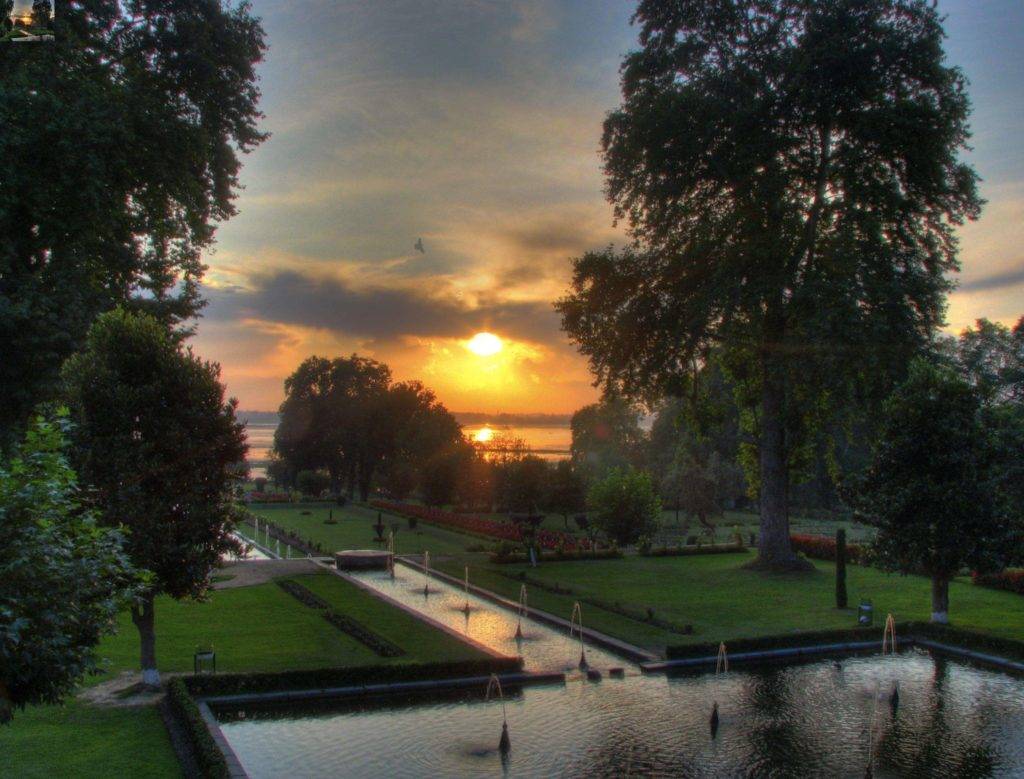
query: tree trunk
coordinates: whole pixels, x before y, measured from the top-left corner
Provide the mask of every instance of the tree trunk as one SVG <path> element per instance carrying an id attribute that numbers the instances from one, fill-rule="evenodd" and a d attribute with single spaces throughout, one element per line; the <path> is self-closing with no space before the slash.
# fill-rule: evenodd
<path id="1" fill-rule="evenodd" d="M 160 677 L 157 669 L 155 647 L 154 612 L 154 595 L 150 593 L 143 597 L 141 605 L 132 605 L 132 619 L 139 632 L 140 638 L 142 679 L 144 686 L 156 689 L 160 684 Z"/>
<path id="2" fill-rule="evenodd" d="M 949 595 L 948 591 L 949 579 L 942 577 L 932 577 L 932 607 L 931 620 L 933 623 L 948 624 L 948 617 Z"/>
<path id="3" fill-rule="evenodd" d="M 778 347 L 769 343 L 763 354 L 763 371 L 759 449 L 760 471 L 760 534 L 757 559 L 748 565 L 753 568 L 774 571 L 808 570 L 814 567 L 797 557 L 791 546 L 788 513 L 788 461 L 784 422 L 785 390 L 781 369 L 772 353 Z"/>
<path id="4" fill-rule="evenodd" d="M 13 718 L 13 706 L 8 688 L 2 680 L 0 680 L 0 726 L 7 723 Z"/>

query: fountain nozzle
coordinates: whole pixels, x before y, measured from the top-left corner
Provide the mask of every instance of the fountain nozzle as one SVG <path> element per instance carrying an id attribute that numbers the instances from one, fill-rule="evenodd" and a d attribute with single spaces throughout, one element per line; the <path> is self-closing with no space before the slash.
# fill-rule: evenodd
<path id="1" fill-rule="evenodd" d="M 710 726 L 712 738 L 716 736 L 719 725 L 719 714 L 718 703 L 714 701 L 712 712 L 710 718 Z"/>
<path id="2" fill-rule="evenodd" d="M 586 659 L 585 652 L 581 650 L 581 654 L 579 664 L 579 669 L 584 671 L 588 669 L 589 666 Z"/>
<path id="3" fill-rule="evenodd" d="M 508 730 L 507 722 L 503 722 L 502 731 L 499 743 L 499 750 L 503 756 L 509 753 L 511 747 L 510 738 Z"/>

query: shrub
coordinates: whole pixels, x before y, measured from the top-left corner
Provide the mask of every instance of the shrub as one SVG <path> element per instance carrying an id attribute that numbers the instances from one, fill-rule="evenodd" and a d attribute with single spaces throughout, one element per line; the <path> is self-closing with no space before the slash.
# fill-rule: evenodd
<path id="1" fill-rule="evenodd" d="M 646 535 L 651 535 L 656 531 L 661 511 L 660 501 L 649 474 L 633 469 L 612 469 L 607 476 L 592 487 L 588 496 L 588 502 L 593 508 L 593 522 L 609 538 L 621 545 L 627 545 Z"/>
<path id="2" fill-rule="evenodd" d="M 211 735 L 202 716 L 185 683 L 181 678 L 175 678 L 167 686 L 167 700 L 171 713 L 187 736 L 202 776 L 207 777 L 225 778 L 230 776 L 224 756 Z"/>
<path id="3" fill-rule="evenodd" d="M 836 539 L 832 537 L 806 534 L 791 534 L 791 541 L 794 551 L 801 552 L 809 558 L 836 562 Z M 859 544 L 846 544 L 846 561 L 855 564 L 867 564 L 866 546 Z"/>
<path id="4" fill-rule="evenodd" d="M 998 573 L 986 574 L 972 573 L 972 582 L 976 585 L 989 588 L 1008 591 L 1024 596 L 1024 569 L 1006 569 Z"/>
<path id="5" fill-rule="evenodd" d="M 748 551 L 747 547 L 741 543 L 739 544 L 734 543 L 730 544 L 703 545 L 651 548 L 646 552 L 641 551 L 641 555 L 651 557 L 680 556 L 691 556 L 717 554 L 727 554 L 744 553 Z"/>

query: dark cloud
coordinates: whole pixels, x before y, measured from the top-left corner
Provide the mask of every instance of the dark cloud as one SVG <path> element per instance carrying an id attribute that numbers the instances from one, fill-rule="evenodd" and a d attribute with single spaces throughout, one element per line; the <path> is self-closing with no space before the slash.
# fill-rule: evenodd
<path id="1" fill-rule="evenodd" d="M 463 338 L 481 329 L 489 329 L 510 337 L 537 342 L 548 342 L 560 336 L 558 316 L 548 302 L 512 302 L 491 300 L 473 309 L 454 297 L 432 295 L 425 283 L 422 289 L 376 287 L 357 290 L 337 279 L 313 276 L 291 271 L 282 271 L 254 277 L 249 290 L 211 290 L 205 317 L 215 321 L 230 321 L 247 318 L 326 329 L 363 338 L 386 339 L 407 336 Z"/>
<path id="2" fill-rule="evenodd" d="M 961 283 L 958 288 L 961 291 L 973 292 L 999 290 L 1024 284 L 1024 267 L 986 276 Z"/>

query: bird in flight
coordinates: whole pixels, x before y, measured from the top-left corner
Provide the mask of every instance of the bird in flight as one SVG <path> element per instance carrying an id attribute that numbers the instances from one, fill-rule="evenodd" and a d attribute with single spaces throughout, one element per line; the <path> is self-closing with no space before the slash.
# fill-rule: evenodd
<path id="1" fill-rule="evenodd" d="M 414 249 L 424 254 L 426 253 L 423 243 L 422 238 L 418 238 L 414 245 Z"/>

